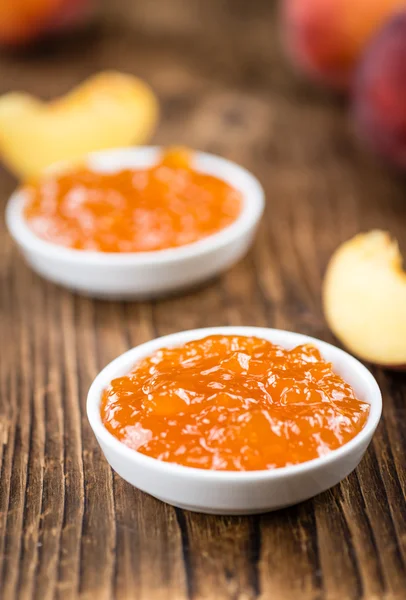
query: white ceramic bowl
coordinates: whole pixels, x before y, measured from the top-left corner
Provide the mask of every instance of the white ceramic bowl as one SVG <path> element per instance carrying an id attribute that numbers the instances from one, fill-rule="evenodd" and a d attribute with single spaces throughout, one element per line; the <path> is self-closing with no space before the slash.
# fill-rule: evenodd
<path id="1" fill-rule="evenodd" d="M 83 294 L 101 298 L 120 299 L 139 299 L 158 296 L 185 288 L 206 280 L 230 267 L 245 255 L 251 244 L 264 208 L 264 196 L 262 187 L 253 175 L 238 165 L 216 156 L 196 151 L 193 165 L 196 170 L 215 176 L 227 182 L 240 191 L 243 197 L 243 206 L 240 215 L 230 226 L 200 241 L 177 248 L 141 253 L 108 253 L 85 251 L 66 248 L 43 240 L 33 233 L 24 219 L 23 212 L 25 197 L 22 191 L 18 190 L 11 196 L 6 211 L 6 220 L 9 231 L 21 249 L 26 260 L 34 270 L 47 279 Z M 87 165 L 92 169 L 103 172 L 111 172 L 129 167 L 141 168 L 150 166 L 156 163 L 161 152 L 160 148 L 141 147 L 105 151 L 89 155 Z"/>
<path id="2" fill-rule="evenodd" d="M 280 330 L 251 327 L 220 327 L 181 332 L 153 340 L 126 352 L 103 369 L 94 381 L 89 391 L 87 402 L 87 412 L 90 424 L 105 455 L 112 468 L 129 483 L 163 501 L 178 507 L 199 512 L 218 514 L 249 514 L 269 511 L 295 504 L 316 495 L 335 485 L 356 468 L 368 446 L 380 419 L 382 403 L 379 387 L 370 372 L 357 360 L 342 350 L 319 340 L 299 334 Z M 162 347 L 174 347 L 212 334 L 230 334 L 261 337 L 287 348 L 310 342 L 317 346 L 325 359 L 332 362 L 336 372 L 351 384 L 360 400 L 367 402 L 371 405 L 370 413 L 365 427 L 347 444 L 325 456 L 297 465 L 267 471 L 235 472 L 213 471 L 187 467 L 157 460 L 131 449 L 114 437 L 103 425 L 100 413 L 100 402 L 102 392 L 114 378 L 128 373 L 137 361 Z"/>

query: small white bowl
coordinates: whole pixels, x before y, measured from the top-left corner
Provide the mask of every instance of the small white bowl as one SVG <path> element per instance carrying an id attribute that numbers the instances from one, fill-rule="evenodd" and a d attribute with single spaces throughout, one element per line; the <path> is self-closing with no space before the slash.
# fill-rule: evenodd
<path id="1" fill-rule="evenodd" d="M 324 491 L 338 483 L 357 467 L 372 438 L 381 416 L 382 402 L 380 390 L 377 383 L 369 371 L 358 361 L 347 353 L 331 345 L 314 338 L 291 332 L 273 329 L 250 327 L 220 327 L 181 332 L 156 339 L 141 345 L 123 354 L 104 368 L 91 385 L 87 401 L 87 411 L 89 422 L 110 465 L 122 478 L 141 490 L 174 506 L 198 512 L 227 515 L 259 513 L 274 510 L 298 503 Z M 350 442 L 327 455 L 301 464 L 270 470 L 241 472 L 206 470 L 182 466 L 148 457 L 128 447 L 112 435 L 103 425 L 100 413 L 101 394 L 113 379 L 128 373 L 136 362 L 162 347 L 173 347 L 213 334 L 226 334 L 261 337 L 289 349 L 304 343 L 312 343 L 319 349 L 325 359 L 332 362 L 335 371 L 353 387 L 359 399 L 369 403 L 371 407 L 366 425 Z"/>
<path id="2" fill-rule="evenodd" d="M 259 221 L 264 209 L 264 192 L 257 179 L 246 170 L 231 162 L 216 156 L 196 151 L 193 161 L 194 168 L 198 171 L 213 175 L 227 182 L 242 193 L 243 201 L 241 213 L 233 223 L 219 232 L 199 241 L 181 247 L 150 252 L 118 253 L 106 253 L 71 249 L 43 240 L 31 231 L 24 217 L 23 211 L 26 199 L 23 191 L 18 190 L 11 196 L 6 211 L 6 220 L 9 231 L 19 246 L 26 260 L 35 271 L 47 279 L 83 294 L 99 298 L 122 299 L 138 299 L 155 297 L 191 286 L 208 279 L 230 267 L 245 255 L 251 244 Z M 86 163 L 91 169 L 102 172 L 112 172 L 125 168 L 142 168 L 154 165 L 159 158 L 162 149 L 149 147 L 141 147 L 105 151 L 89 155 Z"/>

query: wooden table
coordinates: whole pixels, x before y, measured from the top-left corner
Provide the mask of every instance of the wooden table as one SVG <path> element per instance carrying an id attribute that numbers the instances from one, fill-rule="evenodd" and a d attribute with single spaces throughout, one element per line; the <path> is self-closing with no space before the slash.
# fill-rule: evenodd
<path id="1" fill-rule="evenodd" d="M 282 57 L 276 29 L 275 8 L 270 2 L 159 0 L 137 3 L 123 0 L 107 5 L 101 23 L 92 32 L 26 56 L 3 55 L 0 59 L 0 93 L 18 87 L 46 97 L 62 93 L 96 70 L 112 67 L 142 75 L 155 87 L 162 104 L 162 119 L 154 141 L 163 144 L 175 142 L 219 153 L 248 167 L 261 179 L 267 193 L 267 211 L 254 248 L 248 257 L 224 276 L 186 295 L 151 303 L 109 303 L 80 298 L 40 279 L 23 264 L 1 221 L 0 262 L 0 416 L 0 579 L 2 600 L 95 599 L 99 600 L 224 599 L 397 599 L 406 598 L 406 469 L 406 376 L 373 369 L 384 395 L 383 420 L 362 465 L 339 486 L 301 505 L 275 513 L 248 518 L 222 518 L 188 513 L 169 507 L 132 488 L 111 471 L 99 449 L 85 416 L 85 398 L 90 383 L 100 368 L 123 351 L 153 337 L 183 329 L 226 324 L 262 325 L 289 329 L 333 340 L 323 320 L 320 299 L 321 280 L 329 257 L 338 244 L 359 231 L 377 227 L 389 229 L 406 246 L 406 205 L 404 184 L 378 166 L 356 146 L 348 126 L 344 102 L 295 78 Z M 2 207 L 16 182 L 1 170 L 0 191 Z"/>

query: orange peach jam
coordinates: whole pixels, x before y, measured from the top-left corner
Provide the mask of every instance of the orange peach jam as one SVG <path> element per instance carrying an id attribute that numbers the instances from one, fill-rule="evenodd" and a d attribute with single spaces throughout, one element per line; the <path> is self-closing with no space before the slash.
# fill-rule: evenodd
<path id="1" fill-rule="evenodd" d="M 146 455 L 165 461 L 205 469 L 237 471 L 271 469 L 300 463 L 325 455 L 349 441 L 365 426 L 369 412 L 369 405 L 357 399 L 350 385 L 334 372 L 315 347 L 306 344 L 288 351 L 261 338 L 215 335 L 174 348 L 165 348 L 139 361 L 128 375 L 114 379 L 104 392 L 101 408 L 102 421 L 109 431 L 128 446 Z"/>
<path id="2" fill-rule="evenodd" d="M 242 203 L 241 195 L 227 183 L 213 176 L 195 171 L 191 165 L 191 157 L 187 150 L 175 149 L 167 152 L 159 163 L 151 168 L 127 169 L 112 173 L 103 173 L 81 168 L 66 173 L 50 175 L 25 187 L 28 198 L 25 213 L 29 226 L 39 237 L 56 244 L 76 249 L 106 252 L 134 252 L 153 251 L 182 246 L 195 242 L 217 232 L 232 223 L 239 215 Z"/>

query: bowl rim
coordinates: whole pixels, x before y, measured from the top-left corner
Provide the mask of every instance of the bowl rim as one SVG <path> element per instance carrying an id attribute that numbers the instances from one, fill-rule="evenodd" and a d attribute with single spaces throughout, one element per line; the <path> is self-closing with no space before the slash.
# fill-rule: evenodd
<path id="1" fill-rule="evenodd" d="M 271 328 L 250 326 L 227 326 L 223 327 L 211 327 L 182 331 L 156 338 L 132 348 L 115 359 L 102 369 L 91 384 L 87 398 L 87 415 L 91 427 L 102 447 L 106 446 L 122 458 L 132 461 L 136 465 L 175 476 L 185 476 L 190 478 L 217 481 L 222 480 L 238 482 L 268 479 L 281 479 L 296 475 L 301 475 L 331 464 L 338 460 L 343 459 L 362 446 L 372 438 L 380 419 L 382 411 L 382 396 L 377 382 L 368 369 L 358 360 L 340 348 L 316 338 L 295 332 Z M 192 340 L 216 334 L 251 336 L 262 337 L 286 347 L 292 347 L 304 343 L 313 343 L 322 353 L 326 351 L 330 360 L 334 357 L 348 364 L 357 375 L 366 392 L 367 400 L 371 407 L 367 421 L 363 429 L 350 441 L 326 455 L 298 464 L 270 470 L 236 471 L 224 471 L 201 469 L 164 461 L 143 454 L 127 446 L 107 430 L 101 420 L 100 409 L 101 393 L 112 379 L 120 373 L 126 373 L 140 359 L 165 346 L 175 347 Z"/>
<path id="2" fill-rule="evenodd" d="M 240 214 L 233 222 L 219 231 L 200 240 L 179 247 L 143 252 L 128 252 L 116 253 L 84 250 L 68 248 L 42 239 L 30 229 L 23 215 L 25 196 L 22 187 L 17 188 L 9 198 L 6 208 L 6 223 L 11 236 L 24 250 L 62 261 L 82 265 L 85 259 L 86 265 L 108 265 L 112 266 L 131 265 L 137 266 L 172 263 L 184 259 L 191 259 L 213 251 L 218 251 L 239 238 L 256 225 L 262 216 L 265 206 L 264 190 L 256 177 L 246 169 L 231 161 L 210 153 L 194 150 L 193 166 L 196 171 L 211 174 L 228 183 L 241 193 L 243 205 Z M 83 162 L 87 167 L 103 172 L 110 172 L 128 167 L 147 167 L 155 164 L 164 146 L 141 146 L 105 150 L 87 154 Z M 57 169 L 69 168 L 70 162 L 53 164 L 46 172 L 51 172 Z M 234 178 L 238 178 L 239 184 L 234 183 Z"/>

